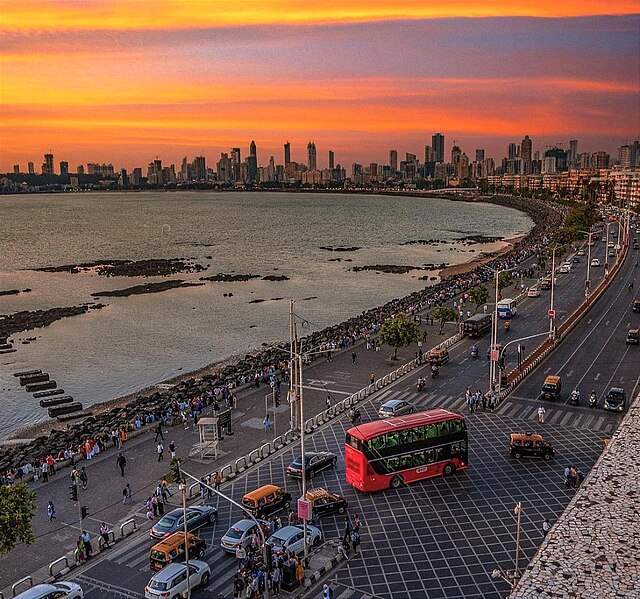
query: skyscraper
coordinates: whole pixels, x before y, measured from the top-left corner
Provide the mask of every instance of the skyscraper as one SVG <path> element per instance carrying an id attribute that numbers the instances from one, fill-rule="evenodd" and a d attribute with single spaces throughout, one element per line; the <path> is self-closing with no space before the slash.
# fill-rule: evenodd
<path id="1" fill-rule="evenodd" d="M 42 167 L 42 175 L 53 175 L 54 173 L 53 161 L 54 157 L 53 154 L 49 153 L 44 155 L 44 161 Z"/>
<path id="2" fill-rule="evenodd" d="M 83 165 L 78 165 L 77 170 L 77 172 L 76 170 L 78 176 L 81 176 L 85 174 L 85 170 Z"/>
<path id="3" fill-rule="evenodd" d="M 520 154 L 523 161 L 527 162 L 531 162 L 532 158 L 532 141 L 528 135 L 525 135 L 521 143 L 521 149 Z"/>
<path id="4" fill-rule="evenodd" d="M 475 161 L 479 163 L 483 162 L 485 158 L 485 150 L 483 149 L 476 149 L 475 152 Z"/>
<path id="5" fill-rule="evenodd" d="M 395 173 L 398 169 L 398 154 L 397 150 L 390 150 L 389 153 L 389 162 L 391 170 Z"/>
<path id="6" fill-rule="evenodd" d="M 34 163 L 31 161 L 29 161 L 28 164 L 28 174 L 32 174 L 31 175 L 35 174 Z"/>
<path id="7" fill-rule="evenodd" d="M 445 148 L 445 139 L 443 134 L 439 133 L 435 133 L 432 137 L 432 142 L 431 146 L 433 150 L 434 160 L 436 163 L 440 162 L 444 162 Z"/>
<path id="8" fill-rule="evenodd" d="M 241 162 L 241 152 L 240 148 L 236 147 L 232 148 L 231 149 L 230 158 L 232 162 L 232 164 L 240 164 Z"/>
<path id="9" fill-rule="evenodd" d="M 13 166 L 13 170 L 14 174 L 19 174 L 20 172 L 20 168 L 19 164 L 14 164 Z"/>
<path id="10" fill-rule="evenodd" d="M 517 144 L 511 142 L 508 146 L 508 160 L 512 160 L 516 158 L 518 154 L 517 149 Z"/>
<path id="11" fill-rule="evenodd" d="M 335 156 L 333 151 L 329 149 L 328 156 L 328 168 L 330 169 L 334 169 L 335 167 Z"/>
<path id="12" fill-rule="evenodd" d="M 569 150 L 568 161 L 570 167 L 575 167 L 577 163 L 578 149 L 578 139 L 573 139 L 569 141 Z"/>
<path id="13" fill-rule="evenodd" d="M 456 170 L 457 171 L 460 160 L 461 155 L 462 153 L 460 147 L 456 145 L 454 145 L 451 150 L 451 162 Z"/>
<path id="14" fill-rule="evenodd" d="M 249 182 L 253 183 L 257 181 L 258 171 L 257 148 L 255 141 L 252 140 L 250 144 L 250 154 L 247 159 L 248 177 Z"/>
<path id="15" fill-rule="evenodd" d="M 61 161 L 59 165 L 60 169 L 60 175 L 64 176 L 69 174 L 68 173 L 68 162 L 66 161 Z"/>
<path id="16" fill-rule="evenodd" d="M 206 164 L 204 156 L 196 156 L 194 159 L 193 164 L 194 178 L 198 181 L 205 181 L 207 178 Z"/>
<path id="17" fill-rule="evenodd" d="M 427 164 L 432 163 L 430 162 L 435 162 L 433 158 L 433 151 L 431 147 L 432 146 L 426 145 L 424 147 L 424 163 Z"/>
<path id="18" fill-rule="evenodd" d="M 284 145 L 284 164 L 286 168 L 290 163 L 291 161 L 291 149 L 290 142 L 287 141 Z"/>
<path id="19" fill-rule="evenodd" d="M 317 169 L 316 148 L 315 143 L 310 141 L 307 146 L 308 158 L 308 169 L 313 171 Z"/>

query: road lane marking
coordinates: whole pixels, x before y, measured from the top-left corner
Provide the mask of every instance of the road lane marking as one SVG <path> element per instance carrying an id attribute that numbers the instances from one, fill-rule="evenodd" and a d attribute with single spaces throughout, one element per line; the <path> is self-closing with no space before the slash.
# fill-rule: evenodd
<path id="1" fill-rule="evenodd" d="M 599 379 L 601 375 L 601 373 L 597 373 L 594 378 L 594 382 L 597 382 Z"/>
<path id="2" fill-rule="evenodd" d="M 336 394 L 348 396 L 353 395 L 353 392 L 348 392 L 332 389 L 325 388 L 306 385 L 303 385 L 303 388 L 309 390 L 316 390 L 325 392 L 331 394 Z"/>

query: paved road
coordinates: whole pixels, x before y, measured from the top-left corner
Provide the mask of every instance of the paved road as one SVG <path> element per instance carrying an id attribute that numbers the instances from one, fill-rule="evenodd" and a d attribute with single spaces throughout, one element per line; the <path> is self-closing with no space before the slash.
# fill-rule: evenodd
<path id="1" fill-rule="evenodd" d="M 339 454 L 338 470 L 321 474 L 315 482 L 345 494 L 354 513 L 359 513 L 363 522 L 363 556 L 354 558 L 334 575 L 344 599 L 359 599 L 364 596 L 428 598 L 447 597 L 495 599 L 504 595 L 505 586 L 492 580 L 488 574 L 495 566 L 510 567 L 515 544 L 512 510 L 515 502 L 522 501 L 525 509 L 522 548 L 528 561 L 542 538 L 541 525 L 544 516 L 554 520 L 562 511 L 574 492 L 565 488 L 560 474 L 566 462 L 588 471 L 601 451 L 601 436 L 611 431 L 617 420 L 615 415 L 576 413 L 576 409 L 559 405 L 551 410 L 543 431 L 556 448 L 558 458 L 550 464 L 534 461 L 515 463 L 504 452 L 508 433 L 524 428 L 539 429 L 532 416 L 540 383 L 533 380 L 546 369 L 545 362 L 530 380 L 517 390 L 516 397 L 503 403 L 495 413 L 479 413 L 468 416 L 472 468 L 449 479 L 436 479 L 405 488 L 372 495 L 357 493 L 345 483 L 342 449 L 346 421 L 331 422 L 309 438 L 309 445 L 319 450 L 328 449 Z M 125 542 L 84 568 L 76 578 L 85 588 L 89 599 L 112 597 L 139 597 L 150 575 L 147 563 L 150 540 L 140 535 Z M 365 418 L 374 418 L 379 403 L 388 398 L 409 397 L 421 406 L 462 408 L 464 387 L 486 380 L 487 360 L 468 360 L 469 341 L 454 348 L 450 364 L 442 370 L 442 379 L 430 382 L 428 393 L 416 394 L 413 381 L 418 373 L 385 389 L 364 406 Z M 217 502 L 221 514 L 218 525 L 203 530 L 203 536 L 210 541 L 207 556 L 214 576 L 208 590 L 194 596 L 228 597 L 234 570 L 234 558 L 223 554 L 217 543 L 228 526 L 241 516 L 237 511 Z M 294 496 L 299 496 L 299 483 L 285 479 L 284 469 L 295 452 L 290 447 L 222 488 L 237 500 L 247 491 L 271 481 L 286 486 Z M 531 334 L 531 329 L 546 325 L 544 297 L 525 301 L 509 335 Z M 583 289 L 580 269 L 559 278 L 557 301 L 560 318 L 578 304 L 575 288 Z M 557 363 L 567 351 L 566 369 L 580 369 L 574 350 L 589 331 L 588 318 L 595 319 L 599 305 L 549 359 Z M 612 345 L 606 352 L 610 362 L 621 364 L 608 372 L 633 372 L 632 356 L 625 346 Z M 628 260 L 619 277 L 600 302 L 617 301 L 627 279 L 635 273 Z M 339 536 L 345 526 L 342 518 L 325 518 L 321 526 L 326 537 Z M 535 393 L 526 391 L 528 384 Z"/>

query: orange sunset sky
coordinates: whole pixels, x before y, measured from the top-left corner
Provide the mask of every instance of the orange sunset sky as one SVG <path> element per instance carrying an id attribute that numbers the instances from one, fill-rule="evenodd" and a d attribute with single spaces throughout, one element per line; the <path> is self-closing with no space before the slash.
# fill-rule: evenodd
<path id="1" fill-rule="evenodd" d="M 386 161 L 389 148 L 420 154 L 435 130 L 447 136 L 447 153 L 454 138 L 470 156 L 476 147 L 486 147 L 489 156 L 503 157 L 507 144 L 529 133 L 536 149 L 574 137 L 580 140 L 579 151 L 608 150 L 640 135 L 640 1 L 618 0 L 417 1 L 357 0 L 302 2 L 295 0 L 220 2 L 216 0 L 0 0 L 0 173 L 32 160 L 38 169 L 45 151 L 53 150 L 56 162 L 68 159 L 71 168 L 88 161 L 111 162 L 117 167 L 145 166 L 155 155 L 178 164 L 183 155 L 204 154 L 210 164 L 231 146 L 241 146 L 245 155 L 250 139 L 256 139 L 261 164 L 272 154 L 282 163 L 282 142 L 291 141 L 294 160 L 303 160 L 306 143 L 312 138 L 317 144 L 320 166 L 326 165 L 326 150 L 334 149 L 338 163 Z"/>

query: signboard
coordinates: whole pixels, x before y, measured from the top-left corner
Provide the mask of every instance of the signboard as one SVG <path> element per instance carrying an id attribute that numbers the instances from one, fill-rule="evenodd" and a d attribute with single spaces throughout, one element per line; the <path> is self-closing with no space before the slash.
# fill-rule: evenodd
<path id="1" fill-rule="evenodd" d="M 301 520 L 307 521 L 311 520 L 312 507 L 311 502 L 303 498 L 300 498 L 297 500 L 298 516 Z"/>
<path id="2" fill-rule="evenodd" d="M 556 313 L 555 309 L 549 309 L 548 312 L 548 317 L 550 318 L 554 318 L 556 317 Z"/>
<path id="3" fill-rule="evenodd" d="M 492 349 L 491 352 L 491 361 L 496 362 L 499 360 L 499 350 L 497 349 Z"/>

